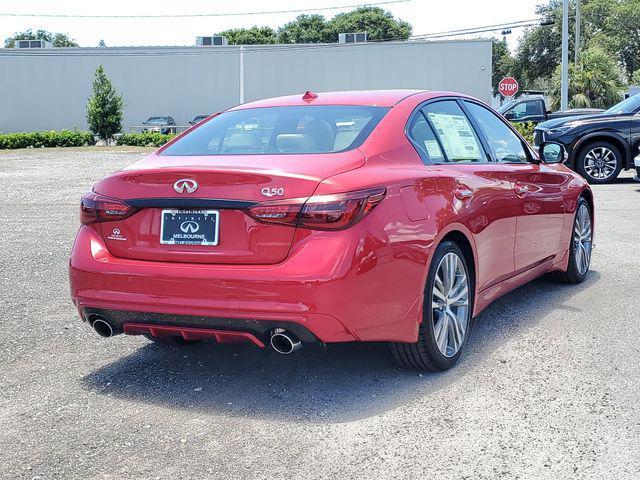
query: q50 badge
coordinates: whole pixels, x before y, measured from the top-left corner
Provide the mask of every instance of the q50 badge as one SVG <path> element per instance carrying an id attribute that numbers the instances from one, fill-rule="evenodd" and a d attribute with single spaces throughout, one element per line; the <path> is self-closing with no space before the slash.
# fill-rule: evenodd
<path id="1" fill-rule="evenodd" d="M 284 188 L 280 187 L 263 187 L 261 191 L 262 195 L 267 197 L 282 196 L 284 195 Z"/>

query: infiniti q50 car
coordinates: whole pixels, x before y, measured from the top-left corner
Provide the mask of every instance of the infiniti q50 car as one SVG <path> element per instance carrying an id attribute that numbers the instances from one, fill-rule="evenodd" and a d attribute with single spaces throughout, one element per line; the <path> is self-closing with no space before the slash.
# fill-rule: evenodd
<path id="1" fill-rule="evenodd" d="M 593 197 L 585 180 L 562 165 L 566 153 L 560 144 L 542 144 L 541 159 L 504 119 L 480 101 L 456 93 L 401 90 L 306 94 L 264 100 L 237 106 L 199 124 L 144 159 L 97 182 L 81 200 L 81 224 L 70 258 L 71 295 L 83 320 L 105 337 L 118 334 L 143 335 L 159 343 L 186 344 L 208 339 L 223 342 L 245 341 L 288 354 L 311 342 L 389 341 L 394 357 L 404 366 L 427 370 L 443 370 L 455 365 L 468 339 L 472 319 L 499 296 L 545 273 L 570 284 L 583 281 L 588 273 L 593 237 Z"/>

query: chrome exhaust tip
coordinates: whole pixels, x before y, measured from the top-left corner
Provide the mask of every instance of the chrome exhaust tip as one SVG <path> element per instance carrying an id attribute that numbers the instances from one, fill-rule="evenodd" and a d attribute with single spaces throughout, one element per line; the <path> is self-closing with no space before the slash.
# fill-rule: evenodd
<path id="1" fill-rule="evenodd" d="M 108 338 L 112 337 L 114 335 L 114 331 L 112 326 L 108 321 L 101 317 L 98 317 L 93 320 L 91 324 L 93 328 L 101 337 Z"/>
<path id="2" fill-rule="evenodd" d="M 270 345 L 275 352 L 284 355 L 288 355 L 302 348 L 302 342 L 284 329 L 279 328 L 273 330 L 270 337 Z"/>

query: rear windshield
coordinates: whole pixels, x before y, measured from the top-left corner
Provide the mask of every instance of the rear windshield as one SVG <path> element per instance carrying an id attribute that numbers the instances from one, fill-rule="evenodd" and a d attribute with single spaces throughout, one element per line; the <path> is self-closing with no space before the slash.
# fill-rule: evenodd
<path id="1" fill-rule="evenodd" d="M 238 155 L 328 153 L 343 151 L 358 147 L 364 141 L 389 108 L 364 106 L 291 106 L 248 109 L 225 112 L 196 128 L 162 151 L 161 155 L 173 156 L 190 155 Z"/>

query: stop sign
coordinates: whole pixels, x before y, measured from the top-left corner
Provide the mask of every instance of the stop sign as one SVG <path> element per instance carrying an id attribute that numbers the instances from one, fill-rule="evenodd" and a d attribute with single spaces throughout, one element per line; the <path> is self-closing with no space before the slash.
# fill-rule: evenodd
<path id="1" fill-rule="evenodd" d="M 518 91 L 519 87 L 518 83 L 515 78 L 511 77 L 505 77 L 500 81 L 498 85 L 498 89 L 499 93 L 505 97 L 513 97 Z"/>

